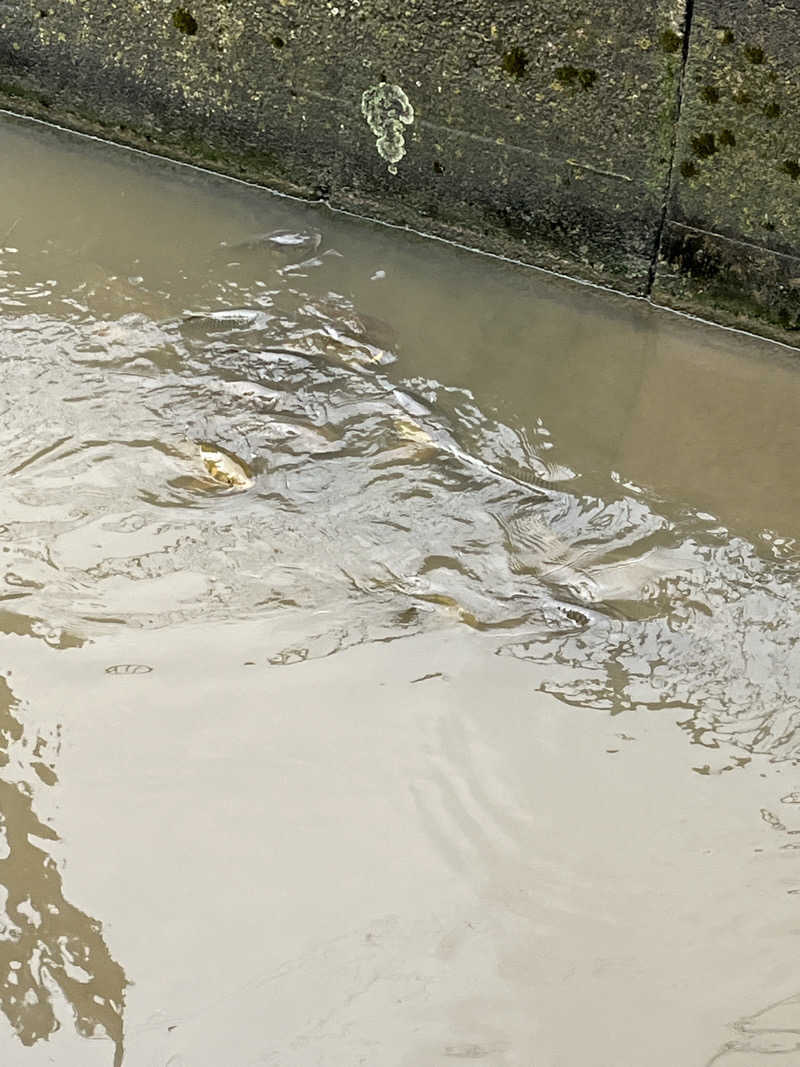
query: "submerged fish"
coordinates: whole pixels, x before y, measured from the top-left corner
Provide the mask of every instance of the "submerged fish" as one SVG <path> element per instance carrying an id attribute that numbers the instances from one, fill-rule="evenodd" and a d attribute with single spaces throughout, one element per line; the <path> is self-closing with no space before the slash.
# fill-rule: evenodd
<path id="1" fill-rule="evenodd" d="M 504 531 L 512 572 L 519 574 L 529 573 L 550 584 L 563 588 L 585 603 L 596 603 L 603 598 L 599 587 L 584 567 L 595 555 L 587 551 L 582 552 L 565 542 L 539 515 L 527 512 L 510 520 L 496 515 L 496 520 Z"/>
<path id="2" fill-rule="evenodd" d="M 272 253 L 287 255 L 299 252 L 310 255 L 317 251 L 322 241 L 322 234 L 316 230 L 294 231 L 286 229 L 279 229 L 268 233 L 258 234 L 237 242 L 221 242 L 220 248 L 235 252 L 244 251 L 250 252 L 263 250 Z"/>
<path id="3" fill-rule="evenodd" d="M 243 307 L 191 312 L 182 317 L 183 334 L 195 341 L 232 335 L 232 340 L 252 344 L 261 334 L 266 352 L 277 353 L 283 352 L 305 358 L 323 357 L 350 367 L 380 365 L 391 361 L 394 355 L 384 346 L 391 329 L 380 320 L 359 314 L 349 308 L 339 313 L 334 305 L 324 305 L 323 311 L 317 306 L 300 309 L 312 325 L 310 329 L 303 324 L 289 340 L 290 347 L 277 346 L 274 342 L 280 331 L 280 315 L 260 307 Z"/>
<path id="4" fill-rule="evenodd" d="M 628 617 L 634 603 L 643 604 L 656 601 L 660 584 L 665 580 L 691 571 L 697 565 L 686 555 L 663 548 L 655 548 L 623 559 L 602 560 L 608 553 L 608 546 L 585 546 L 571 545 L 563 539 L 538 515 L 529 511 L 510 519 L 494 516 L 505 535 L 511 570 L 517 574 L 529 573 L 585 605 L 602 606 L 613 614 Z M 634 612 L 641 615 L 641 607 Z"/>
<path id="5" fill-rule="evenodd" d="M 194 312 L 184 315 L 183 320 L 184 327 L 188 328 L 189 332 L 200 330 L 204 333 L 213 334 L 249 330 L 263 330 L 267 328 L 275 316 L 266 310 L 259 308 L 248 308 L 226 308 L 205 312 Z"/>

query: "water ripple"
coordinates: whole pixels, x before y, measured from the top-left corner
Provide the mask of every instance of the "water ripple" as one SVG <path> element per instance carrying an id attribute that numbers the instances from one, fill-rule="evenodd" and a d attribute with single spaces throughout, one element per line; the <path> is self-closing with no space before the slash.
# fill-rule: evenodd
<path id="1" fill-rule="evenodd" d="M 612 471 L 586 485 L 541 420 L 529 429 L 504 424 L 484 411 L 469 391 L 430 379 L 402 379 L 398 335 L 339 293 L 301 284 L 314 271 L 334 279 L 338 259 L 317 234 L 280 233 L 224 251 L 223 258 L 264 256 L 264 279 L 249 283 L 209 276 L 191 308 L 179 307 L 137 279 L 99 275 L 72 287 L 50 278 L 36 292 L 14 291 L 20 307 L 0 321 L 7 416 L 0 429 L 0 459 L 5 476 L 0 489 L 0 590 L 9 626 L 46 633 L 50 641 L 85 641 L 109 628 L 170 626 L 200 620 L 258 617 L 270 621 L 275 646 L 265 653 L 271 664 L 290 664 L 365 641 L 391 640 L 434 627 L 467 626 L 494 642 L 497 653 L 535 662 L 547 674 L 542 688 L 568 703 L 615 713 L 640 709 L 684 708 L 683 727 L 702 746 L 726 744 L 784 759 L 798 756 L 800 649 L 797 546 L 768 531 L 757 545 L 731 534 L 709 516 L 661 499 Z"/>

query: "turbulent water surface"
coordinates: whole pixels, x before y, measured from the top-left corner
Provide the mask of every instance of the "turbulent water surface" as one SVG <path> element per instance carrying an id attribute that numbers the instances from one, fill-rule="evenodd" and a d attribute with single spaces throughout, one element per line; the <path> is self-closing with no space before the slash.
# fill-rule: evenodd
<path id="1" fill-rule="evenodd" d="M 800 1064 L 800 974 L 795 963 L 800 731 L 800 500 L 795 462 L 800 441 L 800 364 L 774 350 L 492 263 L 204 177 L 7 122 L 0 241 L 0 549 L 2 812 L 0 1006 L 8 1021 L 7 1063 L 254 1064 L 437 1064 L 472 1058 L 492 1065 L 759 1064 L 775 1052 Z"/>

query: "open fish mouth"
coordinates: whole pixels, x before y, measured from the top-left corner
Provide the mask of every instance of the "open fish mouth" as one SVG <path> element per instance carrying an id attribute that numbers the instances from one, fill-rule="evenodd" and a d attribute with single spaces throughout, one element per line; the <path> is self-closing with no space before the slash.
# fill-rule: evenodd
<path id="1" fill-rule="evenodd" d="M 254 481 L 252 471 L 244 461 L 215 443 L 207 442 L 197 442 L 189 449 L 200 462 L 207 477 L 216 489 L 227 492 L 241 492 L 250 488 Z"/>

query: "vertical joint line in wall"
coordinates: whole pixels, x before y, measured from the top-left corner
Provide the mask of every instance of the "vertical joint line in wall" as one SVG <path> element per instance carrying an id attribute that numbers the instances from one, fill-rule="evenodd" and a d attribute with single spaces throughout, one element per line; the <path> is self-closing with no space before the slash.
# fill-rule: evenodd
<path id="1" fill-rule="evenodd" d="M 648 274 L 645 296 L 649 298 L 652 294 L 667 215 L 672 187 L 678 135 L 680 125 L 685 76 L 690 44 L 694 6 L 694 0 L 685 0 L 681 62 L 677 83 L 674 116 L 664 194 L 659 217 Z"/>

